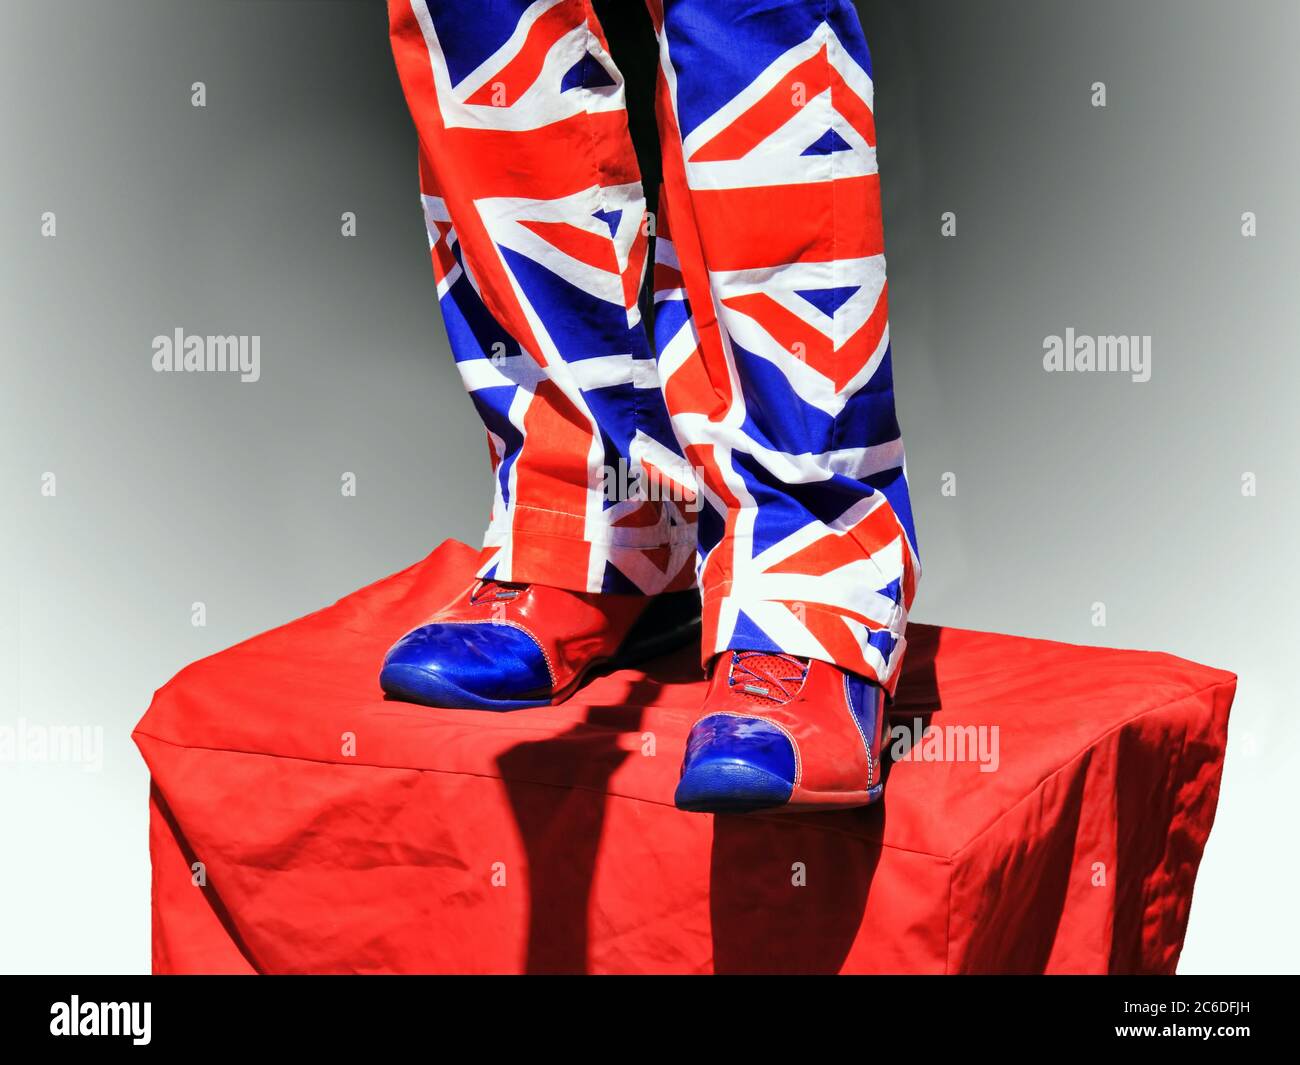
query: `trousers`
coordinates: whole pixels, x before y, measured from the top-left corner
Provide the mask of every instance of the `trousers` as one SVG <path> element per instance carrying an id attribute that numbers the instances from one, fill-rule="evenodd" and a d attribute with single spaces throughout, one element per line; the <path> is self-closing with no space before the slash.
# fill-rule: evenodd
<path id="1" fill-rule="evenodd" d="M 495 496 L 477 570 L 484 579 L 545 584 L 578 591 L 653 595 L 698 586 L 702 604 L 704 660 L 729 649 L 782 652 L 827 661 L 894 689 L 920 565 L 894 397 L 870 57 L 850 0 L 647 0 L 659 51 L 654 104 L 664 171 L 657 212 L 650 214 L 628 125 L 625 84 L 590 0 L 389 0 L 390 35 L 396 66 L 418 139 L 420 190 L 439 304 L 451 352 L 487 433 Z"/>

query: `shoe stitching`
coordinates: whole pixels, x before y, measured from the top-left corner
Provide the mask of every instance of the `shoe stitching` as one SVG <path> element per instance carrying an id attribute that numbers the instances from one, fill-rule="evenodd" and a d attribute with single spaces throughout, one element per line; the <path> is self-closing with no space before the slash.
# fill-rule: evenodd
<path id="1" fill-rule="evenodd" d="M 867 762 L 867 777 L 866 786 L 868 790 L 871 788 L 874 770 L 874 761 L 870 743 L 857 716 L 853 710 L 853 702 L 849 688 L 850 674 L 846 671 L 843 675 L 843 686 L 847 712 L 863 741 Z M 877 697 L 878 713 L 882 711 Z"/>

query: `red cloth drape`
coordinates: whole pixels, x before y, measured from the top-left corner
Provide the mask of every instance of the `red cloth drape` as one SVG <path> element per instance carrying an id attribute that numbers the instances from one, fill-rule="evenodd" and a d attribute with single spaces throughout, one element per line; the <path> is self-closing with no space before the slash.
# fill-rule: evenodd
<path id="1" fill-rule="evenodd" d="M 810 816 L 709 817 L 678 812 L 671 802 L 682 747 L 704 689 L 694 652 L 595 680 L 566 705 L 504 714 L 424 708 L 383 699 L 376 668 L 389 644 L 467 582 L 474 551 L 449 541 L 423 561 L 322 610 L 189 666 L 160 691 L 133 735 L 150 767 L 155 972 L 1169 972 L 1178 961 L 1197 870 L 1216 805 L 1235 676 L 1164 654 L 1094 648 L 913 624 L 893 722 L 931 728 L 911 757 L 892 765 L 883 807 Z M 966 760 L 932 760 L 938 736 L 971 741 Z"/>

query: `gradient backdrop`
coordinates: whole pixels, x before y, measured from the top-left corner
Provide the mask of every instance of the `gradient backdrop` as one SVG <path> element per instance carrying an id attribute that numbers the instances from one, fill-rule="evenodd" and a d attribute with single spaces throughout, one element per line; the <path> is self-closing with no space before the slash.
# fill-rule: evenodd
<path id="1" fill-rule="evenodd" d="M 416 184 L 414 139 L 389 56 L 383 2 L 4 0 L 0 79 L 4 164 L 0 169 L 0 487 L 0 723 L 103 727 L 102 771 L 66 764 L 0 763 L 0 971 L 145 971 L 150 961 L 146 770 L 127 736 L 157 687 L 187 662 L 309 611 L 418 558 L 448 535 L 478 542 L 490 492 L 482 431 L 452 366 L 436 307 Z M 1297 697 L 1300 353 L 1296 333 L 1300 144 L 1294 134 L 1300 9 L 1292 0 L 992 0 L 870 0 L 860 6 L 875 60 L 898 396 L 925 572 L 915 619 L 1079 642 L 1166 650 L 1240 673 L 1222 802 L 1196 891 L 1182 971 L 1295 971 L 1300 943 L 1294 918 Z M 152 337 L 174 331 L 261 335 L 262 380 L 152 371 Z M 1152 379 L 1043 372 L 1043 338 L 1071 327 L 1081 333 L 1151 335 Z M 356 212 L 357 236 L 340 236 L 342 212 Z M 207 107 L 190 106 L 193 82 L 206 83 Z M 956 237 L 940 235 L 942 213 L 956 213 Z M 1258 236 L 1241 235 L 1245 211 L 1257 213 Z M 340 494 L 343 473 L 357 475 L 356 497 Z M 1097 81 L 1106 82 L 1108 106 L 1091 106 Z M 192 625 L 193 603 L 206 604 L 207 626 Z M 55 212 L 57 236 L 41 235 L 45 212 Z M 44 474 L 55 474 L 57 495 L 41 495 Z"/>

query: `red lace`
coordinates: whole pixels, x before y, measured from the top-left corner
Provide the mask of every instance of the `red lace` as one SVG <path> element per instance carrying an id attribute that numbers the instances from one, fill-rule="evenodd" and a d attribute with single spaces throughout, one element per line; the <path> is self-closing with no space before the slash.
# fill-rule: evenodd
<path id="1" fill-rule="evenodd" d="M 785 653 L 758 651 L 734 651 L 729 671 L 728 683 L 733 689 L 754 701 L 774 705 L 783 705 L 797 695 L 806 679 L 810 663 L 809 659 Z"/>

